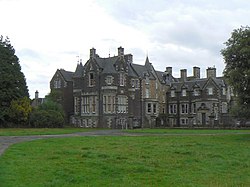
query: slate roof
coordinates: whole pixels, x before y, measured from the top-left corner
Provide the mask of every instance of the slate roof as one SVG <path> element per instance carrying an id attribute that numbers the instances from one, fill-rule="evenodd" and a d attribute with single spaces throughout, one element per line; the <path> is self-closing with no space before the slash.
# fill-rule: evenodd
<path id="1" fill-rule="evenodd" d="M 58 70 L 64 78 L 65 80 L 70 82 L 71 80 L 72 82 L 72 78 L 74 73 L 69 71 L 63 70 L 65 69 L 62 69 Z"/>
<path id="2" fill-rule="evenodd" d="M 112 73 L 110 74 L 118 73 L 115 69 L 115 64 L 119 59 L 119 57 L 117 56 L 113 56 L 115 57 L 101 58 L 99 57 L 95 58 L 96 61 L 99 66 L 103 69 L 102 73 L 108 73 L 106 74 Z M 133 70 L 132 64 L 128 62 L 128 55 L 124 55 L 125 62 L 127 63 L 128 67 L 128 75 L 132 77 L 136 77 L 138 76 L 134 69 Z"/>
<path id="3" fill-rule="evenodd" d="M 82 77 L 83 76 L 84 68 L 81 62 L 79 65 L 78 63 L 75 71 L 73 74 L 73 77 Z"/>
<path id="4" fill-rule="evenodd" d="M 145 77 L 145 74 L 148 73 L 150 79 L 155 79 L 154 75 L 145 67 L 147 66 L 136 64 L 131 64 L 133 68 L 139 76 L 140 77 L 142 78 Z"/>
<path id="5" fill-rule="evenodd" d="M 218 77 L 218 78 L 207 78 L 197 79 L 189 81 L 181 82 L 173 82 L 171 87 L 176 89 L 176 91 L 182 91 L 180 90 L 184 87 L 188 89 L 186 90 L 192 91 L 195 86 L 198 86 L 201 90 L 209 80 L 210 79 L 215 83 L 218 87 L 225 86 L 225 84 L 222 78 Z"/>

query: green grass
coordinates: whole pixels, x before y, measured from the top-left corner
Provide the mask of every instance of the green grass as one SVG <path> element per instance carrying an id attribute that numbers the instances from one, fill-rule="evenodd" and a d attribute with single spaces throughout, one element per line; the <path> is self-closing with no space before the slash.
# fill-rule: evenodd
<path id="1" fill-rule="evenodd" d="M 138 133 L 148 133 L 165 134 L 227 134 L 244 133 L 250 133 L 250 129 L 248 130 L 241 130 L 239 129 L 235 130 L 213 129 L 134 129 L 132 130 L 124 130 L 125 132 Z"/>
<path id="2" fill-rule="evenodd" d="M 250 186 L 250 134 L 239 135 L 197 136 L 151 136 L 127 137 L 123 136 L 119 137 L 79 137 L 48 139 L 38 140 L 12 145 L 0 158 L 0 185 L 5 187 L 12 186 L 86 186 L 176 186 Z"/>
<path id="3" fill-rule="evenodd" d="M 78 132 L 83 132 L 97 130 L 95 129 L 77 128 L 0 128 L 0 136 L 19 136 L 36 135 L 46 135 L 63 134 L 68 134 Z"/>

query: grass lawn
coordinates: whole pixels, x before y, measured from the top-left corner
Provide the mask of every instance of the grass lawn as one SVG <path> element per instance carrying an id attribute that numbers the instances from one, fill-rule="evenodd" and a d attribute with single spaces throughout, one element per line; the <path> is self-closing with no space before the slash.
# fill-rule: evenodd
<path id="1" fill-rule="evenodd" d="M 19 136 L 36 135 L 46 135 L 63 134 L 68 134 L 78 132 L 83 132 L 97 130 L 95 129 L 77 128 L 0 128 L 0 136 Z"/>
<path id="2" fill-rule="evenodd" d="M 125 132 L 138 133 L 148 133 L 171 134 L 206 134 L 227 134 L 244 133 L 250 133 L 250 129 L 245 130 L 245 129 L 230 130 L 218 129 L 134 129 L 132 130 L 124 130 Z"/>
<path id="3" fill-rule="evenodd" d="M 80 137 L 45 139 L 21 143 L 13 145 L 0 157 L 0 185 L 5 187 L 12 186 L 83 186 L 166 186 L 250 186 L 250 134 L 240 135 L 197 136 L 193 135 L 188 136 L 133 136 L 129 137 L 123 136 L 116 136 Z"/>

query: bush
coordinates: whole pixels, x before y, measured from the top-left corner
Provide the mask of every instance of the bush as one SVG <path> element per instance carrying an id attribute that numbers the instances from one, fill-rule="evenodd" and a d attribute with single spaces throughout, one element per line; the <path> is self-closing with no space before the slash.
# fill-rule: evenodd
<path id="1" fill-rule="evenodd" d="M 63 127 L 64 123 L 64 118 L 60 112 L 53 110 L 41 110 L 37 109 L 33 111 L 30 117 L 30 121 L 31 127 L 42 128 L 48 128 Z"/>

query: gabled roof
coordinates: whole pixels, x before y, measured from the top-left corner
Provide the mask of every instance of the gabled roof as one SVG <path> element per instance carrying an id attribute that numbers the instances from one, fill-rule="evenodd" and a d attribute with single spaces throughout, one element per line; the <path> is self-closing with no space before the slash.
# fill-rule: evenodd
<path id="1" fill-rule="evenodd" d="M 95 59 L 99 66 L 103 69 L 102 73 L 108 73 L 106 74 L 113 73 L 111 74 L 118 73 L 115 68 L 115 64 L 119 59 L 119 57 L 117 56 L 113 56 L 115 57 L 101 58 L 99 57 Z M 134 69 L 133 69 L 132 65 L 133 64 L 128 61 L 129 60 L 128 56 L 131 54 L 127 55 L 124 55 L 124 59 L 126 64 L 127 62 L 128 70 L 128 75 L 133 77 L 137 77 L 138 76 Z"/>
<path id="2" fill-rule="evenodd" d="M 133 64 L 131 64 L 133 68 L 139 76 L 139 77 L 144 78 L 146 73 L 147 75 L 148 73 L 149 78 L 151 79 L 155 79 L 154 75 L 149 71 L 145 65 Z"/>
<path id="3" fill-rule="evenodd" d="M 61 74 L 65 80 L 66 81 L 70 81 L 68 82 L 72 81 L 72 78 L 74 73 L 69 71 L 63 70 L 65 69 L 61 69 L 59 70 L 58 70 Z"/>
<path id="4" fill-rule="evenodd" d="M 184 87 L 183 86 L 187 88 L 187 90 L 192 91 L 194 87 L 198 87 L 197 86 L 201 89 L 205 89 L 204 88 L 209 81 L 213 81 L 215 85 L 219 87 L 224 86 L 225 86 L 225 84 L 223 78 L 219 77 L 217 78 L 208 78 L 198 79 L 194 79 L 190 81 L 180 82 L 176 82 L 172 83 L 172 88 L 175 88 L 177 92 L 178 91 L 182 91 L 180 90 Z"/>

